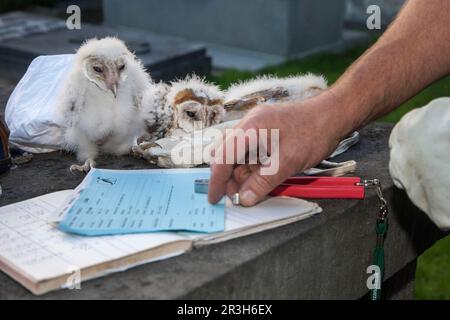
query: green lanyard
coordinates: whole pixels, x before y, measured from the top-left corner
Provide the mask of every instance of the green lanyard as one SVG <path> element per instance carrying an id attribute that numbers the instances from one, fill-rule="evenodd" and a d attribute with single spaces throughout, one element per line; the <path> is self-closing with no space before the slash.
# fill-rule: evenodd
<path id="1" fill-rule="evenodd" d="M 370 300 L 380 300 L 381 296 L 381 287 L 384 275 L 385 268 L 384 245 L 384 241 L 388 228 L 388 213 L 389 211 L 387 202 L 382 193 L 381 183 L 377 178 L 372 180 L 365 180 L 358 184 L 368 188 L 374 188 L 380 201 L 379 214 L 377 219 L 376 228 L 376 233 L 377 239 L 373 257 L 373 265 L 378 266 L 379 274 L 379 284 L 378 288 L 371 289 L 370 296 Z"/>

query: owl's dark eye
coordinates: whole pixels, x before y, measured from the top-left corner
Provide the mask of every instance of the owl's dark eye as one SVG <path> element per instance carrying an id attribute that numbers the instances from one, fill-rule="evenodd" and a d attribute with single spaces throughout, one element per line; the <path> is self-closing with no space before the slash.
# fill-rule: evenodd
<path id="1" fill-rule="evenodd" d="M 94 65 L 93 70 L 98 73 L 102 73 L 103 71 L 103 69 L 101 67 L 95 66 Z"/>
<path id="2" fill-rule="evenodd" d="M 186 114 L 189 116 L 187 117 L 194 118 L 195 116 L 195 112 L 191 111 L 187 111 Z"/>
<path id="3" fill-rule="evenodd" d="M 120 65 L 118 68 L 119 71 L 123 71 L 125 69 L 125 65 Z"/>

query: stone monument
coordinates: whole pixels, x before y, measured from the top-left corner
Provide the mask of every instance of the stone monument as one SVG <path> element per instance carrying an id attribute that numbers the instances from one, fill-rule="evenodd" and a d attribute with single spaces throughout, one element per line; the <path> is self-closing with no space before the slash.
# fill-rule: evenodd
<path id="1" fill-rule="evenodd" d="M 70 30 L 66 27 L 65 20 L 22 12 L 13 12 L 6 14 L 0 15 L 0 73 L 9 78 L 18 79 L 23 75 L 31 61 L 39 55 L 44 55 L 74 53 L 84 40 L 94 37 L 117 36 L 126 42 L 128 46 L 140 58 L 154 80 L 170 80 L 194 72 L 200 75 L 206 75 L 210 72 L 211 60 L 207 55 L 204 46 L 173 37 L 157 35 L 149 32 L 127 28 L 115 28 L 83 23 L 80 30 Z"/>

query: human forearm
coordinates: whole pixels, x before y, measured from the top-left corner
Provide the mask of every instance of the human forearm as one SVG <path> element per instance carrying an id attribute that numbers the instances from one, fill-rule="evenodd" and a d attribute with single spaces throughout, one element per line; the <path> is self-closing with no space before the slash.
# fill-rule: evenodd
<path id="1" fill-rule="evenodd" d="M 442 77 L 450 72 L 450 29 L 447 24 L 450 19 L 450 0 L 410 0 L 397 19 L 390 28 L 371 49 L 358 59 L 332 87 L 316 97 L 304 101 L 256 108 L 239 123 L 238 127 L 244 129 L 279 129 L 279 171 L 273 175 L 262 175 L 258 165 L 212 164 L 209 194 L 209 200 L 214 204 L 226 193 L 230 195 L 239 192 L 242 205 L 251 206 L 258 202 L 275 187 L 291 175 L 311 167 L 327 157 L 336 147 L 341 139 L 350 132 L 361 127 L 395 108 L 434 81 Z M 218 146 L 216 154 L 226 154 L 226 141 L 234 141 L 233 132 L 225 137 L 225 143 Z"/>
<path id="2" fill-rule="evenodd" d="M 450 72 L 450 29 L 447 24 L 450 19 L 450 0 L 410 0 L 397 19 L 379 41 L 352 65 L 330 90 L 335 97 L 339 110 L 338 114 L 342 117 L 342 135 L 348 133 L 389 112 L 430 84 Z"/>

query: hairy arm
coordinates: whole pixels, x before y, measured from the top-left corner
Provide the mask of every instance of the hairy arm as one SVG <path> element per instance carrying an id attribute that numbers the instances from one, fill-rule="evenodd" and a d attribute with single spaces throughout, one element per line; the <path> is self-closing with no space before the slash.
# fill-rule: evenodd
<path id="1" fill-rule="evenodd" d="M 401 11 L 397 18 L 376 44 L 358 59 L 331 88 L 330 92 L 338 99 L 338 103 L 345 111 L 346 119 L 342 119 L 345 133 L 365 125 L 394 109 L 433 82 L 450 73 L 450 1 L 442 0 L 409 0 Z"/>
<path id="2" fill-rule="evenodd" d="M 253 165 L 215 164 L 211 166 L 211 177 L 209 189 L 209 200 L 213 203 L 217 202 L 225 193 L 229 195 L 239 192 L 242 204 L 248 206 L 256 204 L 276 186 L 290 175 L 313 166 L 328 156 L 334 149 L 342 138 L 354 130 L 363 126 L 389 112 L 433 82 L 450 73 L 450 0 L 410 0 L 406 4 L 395 21 L 379 40 L 351 66 L 333 86 L 318 96 L 302 102 L 278 105 L 255 109 L 242 120 L 237 127 L 243 129 L 280 129 L 279 150 L 279 159 L 280 167 L 277 173 L 269 176 L 261 175 L 260 167 Z M 216 147 L 216 154 L 226 154 L 226 144 L 235 138 L 231 135 L 224 137 L 224 142 Z"/>

